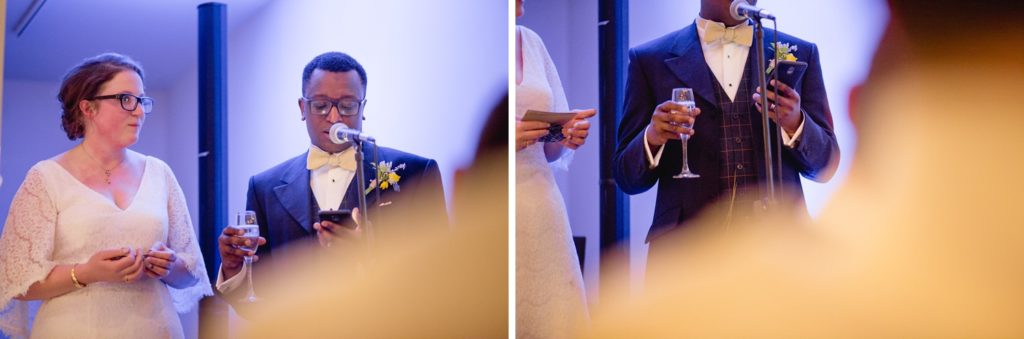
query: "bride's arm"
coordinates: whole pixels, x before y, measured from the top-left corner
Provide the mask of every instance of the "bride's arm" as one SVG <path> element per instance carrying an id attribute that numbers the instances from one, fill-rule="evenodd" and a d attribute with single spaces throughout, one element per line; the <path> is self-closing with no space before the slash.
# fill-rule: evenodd
<path id="1" fill-rule="evenodd" d="M 28 291 L 21 295 L 14 298 L 21 300 L 37 300 L 48 299 L 68 293 L 76 289 L 71 276 L 71 270 L 74 265 L 56 265 L 50 272 L 44 280 L 36 282 L 29 287 Z M 81 276 L 81 269 L 76 267 L 76 274 L 80 283 L 87 284 Z"/>
<path id="2" fill-rule="evenodd" d="M 138 274 L 132 275 L 131 272 L 138 272 L 142 257 L 141 253 L 133 253 L 128 249 L 109 249 L 100 251 L 93 255 L 88 262 L 81 264 L 64 264 L 54 266 L 46 278 L 31 285 L 25 294 L 14 297 L 19 300 L 40 300 L 53 298 L 73 291 L 95 282 L 106 281 L 118 281 L 131 282 L 138 278 Z"/>

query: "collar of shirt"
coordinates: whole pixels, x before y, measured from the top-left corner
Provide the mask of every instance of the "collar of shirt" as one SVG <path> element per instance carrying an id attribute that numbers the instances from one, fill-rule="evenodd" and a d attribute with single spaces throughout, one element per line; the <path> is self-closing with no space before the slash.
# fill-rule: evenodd
<path id="1" fill-rule="evenodd" d="M 321 210 L 332 210 L 338 208 L 343 200 L 347 190 L 351 183 L 354 177 L 354 170 L 349 170 L 342 167 L 325 165 L 310 170 L 310 187 L 317 203 Z M 317 152 L 327 153 L 313 144 L 310 148 L 310 153 Z M 349 153 L 353 154 L 354 150 L 350 148 L 342 152 L 331 156 L 343 155 Z"/>
<path id="2" fill-rule="evenodd" d="M 324 167 L 340 167 L 343 169 L 350 171 L 354 171 L 356 166 L 354 149 L 350 147 L 338 153 L 331 154 L 312 144 L 307 154 L 307 169 L 312 170 L 318 169 Z"/>
<path id="3" fill-rule="evenodd" d="M 747 47 L 751 46 L 753 34 L 753 30 L 748 20 L 742 23 L 731 27 L 726 27 L 724 23 L 713 21 L 701 17 L 697 17 L 696 23 L 698 34 L 703 45 L 724 43 L 729 44 L 738 44 Z M 715 31 L 714 36 L 709 36 L 709 31 Z"/>
<path id="4" fill-rule="evenodd" d="M 719 25 L 724 28 L 723 23 L 713 21 L 698 17 L 696 23 L 700 41 L 706 63 L 714 76 L 731 101 L 736 100 L 736 94 L 743 75 L 743 71 L 750 51 L 750 46 L 732 42 L 724 43 L 721 39 L 710 42 L 703 41 L 708 25 Z M 734 27 L 749 25 L 749 21 Z"/>

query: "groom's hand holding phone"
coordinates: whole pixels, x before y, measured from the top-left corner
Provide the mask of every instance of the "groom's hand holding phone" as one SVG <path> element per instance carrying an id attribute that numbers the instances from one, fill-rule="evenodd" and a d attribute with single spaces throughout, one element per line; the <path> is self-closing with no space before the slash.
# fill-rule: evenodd
<path id="1" fill-rule="evenodd" d="M 363 238 L 363 228 L 358 225 L 359 210 L 357 208 L 350 211 L 346 209 L 338 210 L 327 210 L 318 212 L 318 216 L 319 222 L 314 223 L 313 228 L 316 229 L 318 241 L 322 247 L 329 248 L 335 246 L 336 242 L 348 243 L 357 242 Z"/>
<path id="2" fill-rule="evenodd" d="M 808 67 L 808 63 L 797 61 L 780 61 L 768 77 L 769 81 L 767 94 L 768 104 L 768 115 L 790 135 L 794 134 L 803 121 L 803 115 L 801 111 L 801 95 L 792 88 L 794 84 L 798 85 Z M 762 89 L 758 87 L 752 97 L 759 112 L 764 112 L 761 102 Z M 778 97 L 774 94 L 777 88 Z"/>
<path id="3" fill-rule="evenodd" d="M 243 237 L 244 233 L 242 229 L 231 226 L 226 226 L 218 238 L 218 250 L 222 261 L 223 277 L 226 281 L 241 271 L 245 256 L 251 255 L 254 263 L 260 259 L 253 251 L 247 251 L 240 248 L 246 246 L 246 242 L 252 242 L 251 238 Z M 266 245 L 266 239 L 263 237 L 257 237 L 258 246 Z M 252 247 L 249 243 L 247 247 Z"/>

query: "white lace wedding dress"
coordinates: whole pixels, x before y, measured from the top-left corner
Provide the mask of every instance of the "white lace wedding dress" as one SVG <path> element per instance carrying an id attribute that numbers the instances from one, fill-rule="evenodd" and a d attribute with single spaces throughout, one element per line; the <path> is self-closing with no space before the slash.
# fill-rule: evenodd
<path id="1" fill-rule="evenodd" d="M 573 331 L 587 322 L 587 311 L 583 281 L 563 199 L 552 174 L 541 143 L 536 143 L 516 153 L 516 333 L 519 338 L 564 338 L 572 335 Z M 516 87 L 516 118 L 521 120 L 527 109 L 564 112 L 568 110 L 566 99 L 556 70 L 539 36 L 527 28 L 520 26 L 522 40 L 523 68 L 522 82 Z"/>
<path id="2" fill-rule="evenodd" d="M 182 338 L 184 333 L 177 313 L 189 312 L 203 295 L 213 295 L 183 194 L 171 170 L 163 161 L 147 156 L 145 169 L 138 191 L 129 206 L 123 210 L 106 198 L 81 183 L 54 160 L 44 160 L 32 167 L 13 199 L 0 242 L 0 330 L 13 337 L 66 338 Z M 195 285 L 184 289 L 171 288 L 159 280 L 145 277 L 132 283 L 97 282 L 80 289 L 43 301 L 31 324 L 28 303 L 13 298 L 26 292 L 31 284 L 44 279 L 56 264 L 84 263 L 96 252 L 103 249 L 130 247 L 148 249 L 157 241 L 164 242 L 199 280 Z"/>

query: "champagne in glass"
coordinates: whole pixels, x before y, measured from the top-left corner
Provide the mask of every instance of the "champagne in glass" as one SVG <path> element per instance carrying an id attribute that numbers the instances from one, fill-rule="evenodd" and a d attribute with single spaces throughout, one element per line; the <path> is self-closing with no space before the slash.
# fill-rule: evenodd
<path id="1" fill-rule="evenodd" d="M 672 101 L 685 107 L 692 111 L 696 107 L 694 95 L 691 88 L 674 88 L 672 94 Z M 672 178 L 700 178 L 698 174 L 691 172 L 688 163 L 688 141 L 689 135 L 681 133 L 680 136 L 682 145 L 682 165 L 681 172 Z M 684 123 L 683 126 L 690 129 L 692 126 Z"/>
<path id="2" fill-rule="evenodd" d="M 259 230 L 259 226 L 255 216 L 255 212 L 251 211 L 238 212 L 235 227 L 243 231 L 242 237 L 250 241 L 251 246 L 247 246 L 243 245 L 239 247 L 242 250 L 255 252 L 258 246 Z M 244 256 L 244 263 L 247 273 L 248 289 L 248 295 L 244 301 L 250 303 L 255 302 L 259 299 L 255 295 L 253 287 L 252 269 L 252 256 Z"/>

